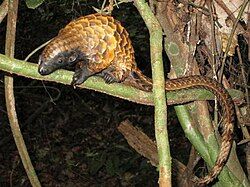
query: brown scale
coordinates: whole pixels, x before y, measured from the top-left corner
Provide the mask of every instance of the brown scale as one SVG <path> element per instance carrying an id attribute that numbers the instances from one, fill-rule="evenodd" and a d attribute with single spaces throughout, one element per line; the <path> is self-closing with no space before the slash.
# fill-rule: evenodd
<path id="1" fill-rule="evenodd" d="M 64 28 L 58 34 L 46 47 L 40 57 L 39 62 L 39 72 L 44 75 L 49 74 L 58 69 L 63 68 L 70 64 L 76 64 L 76 68 L 72 83 L 74 86 L 82 83 L 90 76 L 96 74 L 104 78 L 107 83 L 117 82 L 121 82 L 145 91 L 152 91 L 152 80 L 142 74 L 142 73 L 136 66 L 134 55 L 134 51 L 128 33 L 121 24 L 112 17 L 98 14 L 91 14 L 77 19 L 71 22 Z M 203 88 L 208 90 L 216 95 L 223 109 L 223 128 L 221 148 L 214 167 L 210 171 L 208 175 L 201 179 L 193 180 L 198 185 L 204 185 L 213 181 L 218 175 L 227 161 L 230 151 L 232 143 L 234 116 L 234 105 L 231 97 L 221 84 L 210 78 L 197 75 L 187 77 L 174 79 L 166 81 L 166 91 L 173 91 L 182 89 Z"/>

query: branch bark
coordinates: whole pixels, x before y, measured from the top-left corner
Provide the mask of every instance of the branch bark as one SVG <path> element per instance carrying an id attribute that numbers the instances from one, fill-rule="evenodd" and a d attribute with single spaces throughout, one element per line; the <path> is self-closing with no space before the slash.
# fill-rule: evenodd
<path id="1" fill-rule="evenodd" d="M 119 124 L 118 129 L 121 134 L 122 133 L 125 138 L 130 146 L 134 149 L 141 155 L 148 159 L 152 165 L 157 167 L 159 163 L 158 156 L 157 147 L 155 143 L 145 134 L 139 129 L 135 127 L 127 120 L 124 121 Z M 194 186 L 194 184 L 192 181 L 188 181 L 183 178 L 185 174 L 185 172 L 190 173 L 192 176 L 192 171 L 189 171 L 187 167 L 176 159 L 172 158 L 173 165 L 172 169 L 173 173 L 173 177 L 174 175 L 176 178 L 176 182 L 178 186 L 187 187 Z"/>

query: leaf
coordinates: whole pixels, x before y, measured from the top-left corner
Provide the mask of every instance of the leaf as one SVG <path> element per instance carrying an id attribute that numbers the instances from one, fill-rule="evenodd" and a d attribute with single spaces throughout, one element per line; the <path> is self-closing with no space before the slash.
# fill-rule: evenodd
<path id="1" fill-rule="evenodd" d="M 119 158 L 115 155 L 113 156 L 108 158 L 107 162 L 106 163 L 106 169 L 107 173 L 111 176 L 115 175 L 115 173 L 119 173 Z"/>
<path id="2" fill-rule="evenodd" d="M 91 174 L 92 175 L 96 174 L 103 166 L 104 165 L 106 161 L 107 153 L 105 152 L 103 153 L 102 154 L 102 155 L 94 157 L 90 162 L 89 169 L 89 170 Z"/>
<path id="3" fill-rule="evenodd" d="M 115 174 L 115 166 L 113 162 L 112 163 L 112 159 L 108 159 L 106 165 L 106 170 L 109 175 L 112 176 Z"/>
<path id="4" fill-rule="evenodd" d="M 28 8 L 34 9 L 41 5 L 45 0 L 26 0 L 26 4 Z"/>
<path id="5" fill-rule="evenodd" d="M 89 171 L 91 175 L 94 175 L 95 174 L 100 170 L 104 163 L 100 162 L 100 160 L 91 160 L 89 167 Z"/>

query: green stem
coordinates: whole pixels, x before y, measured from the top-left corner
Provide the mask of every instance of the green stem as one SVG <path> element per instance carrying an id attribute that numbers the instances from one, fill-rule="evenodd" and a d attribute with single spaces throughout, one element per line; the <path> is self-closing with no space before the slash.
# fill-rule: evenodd
<path id="1" fill-rule="evenodd" d="M 159 162 L 159 185 L 163 187 L 164 186 L 171 186 L 171 159 L 167 128 L 167 108 L 165 94 L 165 86 L 164 71 L 162 59 L 162 49 L 163 51 L 162 42 L 162 29 L 157 19 L 156 19 L 147 3 L 143 0 L 135 0 L 134 3 L 141 15 L 149 31 L 150 35 L 150 40 L 151 62 L 152 69 L 153 87 L 154 98 L 155 112 L 155 133 L 158 152 Z"/>

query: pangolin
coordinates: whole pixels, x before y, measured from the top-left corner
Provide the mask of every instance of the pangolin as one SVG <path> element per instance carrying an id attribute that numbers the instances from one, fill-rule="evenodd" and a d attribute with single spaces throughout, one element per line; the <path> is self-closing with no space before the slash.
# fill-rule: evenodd
<path id="1" fill-rule="evenodd" d="M 130 84 L 135 87 L 145 91 L 152 91 L 152 80 L 142 74 L 142 72 L 137 68 L 134 55 L 134 50 L 128 33 L 119 21 L 115 20 L 112 16 L 97 14 L 92 14 L 84 16 L 72 21 L 64 28 L 60 30 L 58 35 L 46 46 L 39 58 L 39 66 L 38 70 L 41 75 L 47 75 L 58 69 L 64 68 L 68 66 L 75 66 L 75 72 L 73 76 L 72 85 L 75 86 L 83 83 L 89 77 L 93 75 L 102 76 L 107 83 L 120 82 L 125 82 Z M 202 186 L 211 182 L 216 178 L 221 171 L 227 160 L 229 155 L 232 143 L 234 116 L 234 105 L 232 99 L 229 94 L 221 84 L 210 78 L 198 75 L 168 80 L 166 82 L 166 91 L 173 91 L 182 89 L 201 88 L 207 89 L 216 95 L 223 109 L 224 118 L 222 129 L 222 141 L 219 154 L 214 167 L 210 171 L 204 178 L 197 179 L 193 179 L 196 184 Z"/>

